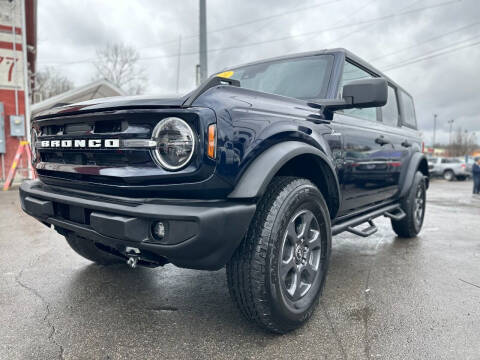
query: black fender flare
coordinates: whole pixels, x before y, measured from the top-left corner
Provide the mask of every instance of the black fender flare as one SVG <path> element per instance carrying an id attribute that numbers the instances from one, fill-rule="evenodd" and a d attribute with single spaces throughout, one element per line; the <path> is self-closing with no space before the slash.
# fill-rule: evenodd
<path id="1" fill-rule="evenodd" d="M 239 198 L 257 198 L 263 195 L 272 179 L 275 175 L 287 162 L 301 155 L 313 155 L 326 166 L 322 167 L 329 172 L 329 176 L 335 180 L 334 189 L 338 204 L 334 207 L 338 210 L 340 203 L 340 187 L 335 169 L 328 157 L 319 149 L 309 144 L 298 141 L 286 141 L 274 145 L 259 155 L 249 166 L 241 176 L 235 188 L 227 197 L 232 199 Z"/>
<path id="2" fill-rule="evenodd" d="M 426 180 L 426 186 L 428 189 L 429 183 L 429 175 L 427 158 L 422 152 L 417 152 L 412 155 L 405 173 L 401 182 L 401 189 L 399 195 L 400 198 L 404 197 L 408 192 L 414 179 L 416 173 L 423 165 L 424 169 L 423 172 L 425 176 Z"/>

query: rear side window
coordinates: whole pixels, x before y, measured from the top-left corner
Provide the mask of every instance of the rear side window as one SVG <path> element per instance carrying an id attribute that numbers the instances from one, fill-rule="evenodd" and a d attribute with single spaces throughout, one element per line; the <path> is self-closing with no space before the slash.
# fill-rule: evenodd
<path id="1" fill-rule="evenodd" d="M 413 100 L 409 95 L 402 91 L 400 91 L 400 93 L 403 115 L 403 125 L 414 128 L 415 130 L 417 127 L 414 105 Z"/>
<path id="2" fill-rule="evenodd" d="M 343 89 L 343 85 L 351 81 L 356 80 L 362 79 L 373 78 L 374 76 L 364 70 L 353 64 L 345 61 L 341 84 L 340 84 Z M 353 109 L 347 109 L 343 111 L 344 114 L 360 118 L 371 121 L 377 121 L 377 108 L 365 108 L 359 109 L 355 108 Z"/>
<path id="3" fill-rule="evenodd" d="M 386 125 L 397 126 L 399 118 L 398 103 L 397 104 L 396 92 L 393 87 L 389 85 L 388 88 L 388 99 L 386 105 L 381 108 L 382 112 L 382 122 L 386 124 Z"/>
<path id="4" fill-rule="evenodd" d="M 442 164 L 450 164 L 461 163 L 461 160 L 454 158 L 443 158 L 441 161 Z"/>

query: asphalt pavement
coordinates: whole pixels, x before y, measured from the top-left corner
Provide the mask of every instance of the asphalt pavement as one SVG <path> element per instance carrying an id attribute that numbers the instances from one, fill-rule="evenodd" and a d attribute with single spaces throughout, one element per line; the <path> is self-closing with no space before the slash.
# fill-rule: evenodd
<path id="1" fill-rule="evenodd" d="M 428 194 L 427 214 L 423 230 L 418 238 L 408 240 L 396 238 L 386 218 L 377 219 L 378 233 L 366 239 L 344 234 L 334 237 L 331 265 L 323 298 L 311 321 L 301 329 L 283 336 L 268 334 L 243 319 L 229 298 L 224 271 L 210 272 L 179 269 L 171 265 L 155 269 L 97 266 L 75 254 L 60 235 L 21 212 L 17 190 L 0 193 L 0 359 L 480 359 L 480 198 L 474 199 L 471 194 L 472 182 L 445 182 L 433 181 Z"/>

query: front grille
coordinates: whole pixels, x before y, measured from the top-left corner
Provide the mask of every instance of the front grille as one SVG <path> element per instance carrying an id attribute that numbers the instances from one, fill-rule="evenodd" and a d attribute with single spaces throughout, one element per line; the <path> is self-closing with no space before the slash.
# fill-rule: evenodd
<path id="1" fill-rule="evenodd" d="M 116 120 L 110 121 L 94 121 L 90 123 L 80 122 L 82 123 L 76 123 L 57 125 L 55 124 L 51 125 L 47 125 L 40 127 L 40 136 L 55 136 L 74 135 L 97 134 L 120 133 L 128 128 L 128 121 Z M 148 133 L 150 130 L 150 125 L 146 125 L 144 131 Z"/>
<path id="2" fill-rule="evenodd" d="M 38 136 L 37 142 L 40 144 L 42 140 L 69 140 L 110 139 L 150 139 L 152 130 L 158 120 L 157 118 L 154 123 L 148 118 L 131 120 L 111 118 L 107 120 L 103 119 L 96 120 L 94 117 L 57 119 L 55 123 L 39 121 L 37 130 Z M 87 165 L 103 167 L 110 167 L 143 166 L 150 167 L 157 166 L 153 163 L 148 149 L 142 148 L 133 149 L 103 148 L 74 148 L 42 149 L 39 145 L 38 149 L 40 161 L 44 163 L 79 165 Z"/>
<path id="3" fill-rule="evenodd" d="M 44 162 L 60 164 L 85 165 L 89 165 L 106 167 L 123 166 L 136 166 L 140 165 L 148 167 L 154 167 L 155 165 L 151 160 L 150 154 L 144 150 L 130 150 L 108 151 L 78 151 L 73 150 L 69 151 L 50 151 L 45 150 L 41 152 L 41 161 Z"/>
<path id="4" fill-rule="evenodd" d="M 99 113 L 50 118 L 32 121 L 37 134 L 36 149 L 36 167 L 40 176 L 59 178 L 67 180 L 76 180 L 120 185 L 153 181 L 163 181 L 158 176 L 166 180 L 173 175 L 156 165 L 151 156 L 150 143 L 153 129 L 161 119 L 179 114 L 165 111 L 141 110 L 136 109 Z M 49 144 L 53 142 L 62 144 L 67 140 L 72 144 L 79 142 L 87 143 L 91 140 L 100 140 L 100 147 L 68 145 L 42 146 L 42 141 Z M 191 113 L 184 113 L 181 117 L 189 123 L 195 131 L 199 134 L 199 127 L 198 115 Z M 108 141 L 117 141 L 118 147 L 107 147 Z M 183 170 L 192 172 L 195 168 L 193 161 L 191 165 Z"/>
<path id="5" fill-rule="evenodd" d="M 140 140 L 149 140 L 150 130 L 141 129 L 144 130 L 140 135 L 138 132 L 133 133 L 118 132 L 120 133 L 109 133 L 108 136 L 99 136 L 98 133 L 74 135 L 71 131 L 64 135 L 48 136 L 44 136 L 38 137 L 37 144 L 37 149 L 40 161 L 46 163 L 81 165 L 87 165 L 105 167 L 146 166 L 151 167 L 156 166 L 152 160 L 149 149 L 141 144 L 125 147 L 123 141 Z M 98 140 L 105 139 L 118 139 L 122 142 L 120 147 L 109 148 L 105 147 L 95 148 L 88 147 L 42 148 L 41 144 L 42 140 L 58 141 L 69 140 L 71 144 L 73 140 L 81 140 L 86 144 L 90 138 Z"/>

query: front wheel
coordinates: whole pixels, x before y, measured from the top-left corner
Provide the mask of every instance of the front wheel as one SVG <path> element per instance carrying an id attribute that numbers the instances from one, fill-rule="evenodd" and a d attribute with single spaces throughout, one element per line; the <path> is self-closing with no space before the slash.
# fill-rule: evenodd
<path id="1" fill-rule="evenodd" d="M 446 170 L 443 175 L 443 178 L 448 181 L 453 181 L 455 178 L 455 174 L 450 170 Z"/>
<path id="2" fill-rule="evenodd" d="M 296 329 L 305 323 L 311 316 L 318 303 L 326 278 L 331 247 L 331 228 L 329 212 L 322 195 L 316 186 L 306 179 L 291 177 L 276 177 L 271 183 L 266 193 L 258 204 L 257 211 L 245 238 L 227 266 L 227 276 L 230 294 L 245 317 L 272 332 L 283 333 Z"/>
<path id="3" fill-rule="evenodd" d="M 401 202 L 401 207 L 407 216 L 400 220 L 391 220 L 392 228 L 398 236 L 405 238 L 413 238 L 419 233 L 422 227 L 424 219 L 426 207 L 426 186 L 424 176 L 420 171 L 417 171 L 414 178 L 412 185 L 408 193 Z"/>

